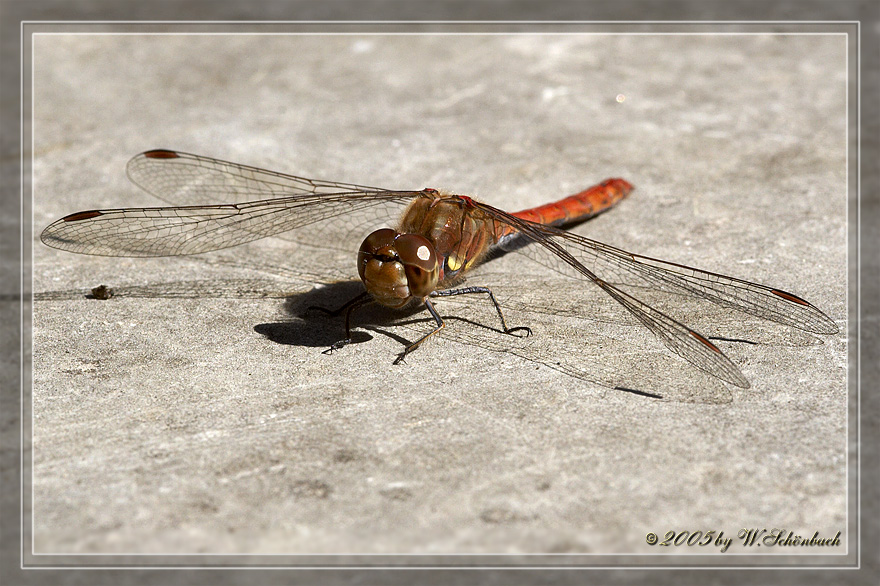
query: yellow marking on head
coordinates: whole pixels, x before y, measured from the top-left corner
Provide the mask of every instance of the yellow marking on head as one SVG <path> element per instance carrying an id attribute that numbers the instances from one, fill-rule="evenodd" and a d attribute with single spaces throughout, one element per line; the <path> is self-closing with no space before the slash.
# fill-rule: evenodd
<path id="1" fill-rule="evenodd" d="M 462 267 L 462 263 L 457 255 L 450 255 L 447 260 L 447 267 L 452 271 L 458 271 Z"/>

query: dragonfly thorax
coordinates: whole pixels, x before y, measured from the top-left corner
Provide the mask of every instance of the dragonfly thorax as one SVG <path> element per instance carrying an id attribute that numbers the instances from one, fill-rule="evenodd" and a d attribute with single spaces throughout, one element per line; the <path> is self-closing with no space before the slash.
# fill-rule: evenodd
<path id="1" fill-rule="evenodd" d="M 423 298 L 436 289 L 440 274 L 440 269 L 435 249 L 432 243 L 426 238 L 417 234 L 400 233 L 392 229 L 386 228 L 372 232 L 363 242 L 358 252 L 358 272 L 368 292 L 378 303 L 393 308 L 402 307 L 413 298 Z"/>

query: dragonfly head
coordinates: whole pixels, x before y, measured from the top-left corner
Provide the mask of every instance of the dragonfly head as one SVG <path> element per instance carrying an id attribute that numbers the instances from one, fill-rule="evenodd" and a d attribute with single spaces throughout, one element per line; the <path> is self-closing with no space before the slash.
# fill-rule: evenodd
<path id="1" fill-rule="evenodd" d="M 359 274 L 368 292 L 377 302 L 389 307 L 402 307 L 413 297 L 420 298 L 425 297 L 435 289 L 438 283 L 440 270 L 435 249 L 431 242 L 424 237 L 416 234 L 402 234 L 387 228 L 372 232 L 364 241 L 359 250 L 358 257 L 358 268 Z"/>

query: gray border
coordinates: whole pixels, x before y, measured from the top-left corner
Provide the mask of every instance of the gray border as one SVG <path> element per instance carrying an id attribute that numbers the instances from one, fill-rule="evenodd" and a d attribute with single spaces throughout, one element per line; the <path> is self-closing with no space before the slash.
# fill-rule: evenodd
<path id="1" fill-rule="evenodd" d="M 828 566 L 837 566 L 855 563 L 855 551 L 850 550 L 850 556 L 798 554 L 766 556 L 752 555 L 732 561 L 730 555 L 712 557 L 688 555 L 672 557 L 666 554 L 640 555 L 625 553 L 595 555 L 563 554 L 524 554 L 517 556 L 494 554 L 472 555 L 467 554 L 434 556 L 422 554 L 401 554 L 393 555 L 361 554 L 316 555 L 304 554 L 274 555 L 251 555 L 244 561 L 241 555 L 209 555 L 169 554 L 160 555 L 122 554 L 54 555 L 25 553 L 25 565 L 63 567 L 110 567 L 129 566 L 196 567 L 206 565 L 261 567 L 289 566 L 298 567 L 364 567 L 413 565 L 433 567 L 459 566 L 474 567 L 554 567 L 635 566 L 666 567 L 669 563 L 682 567 L 742 567 L 750 563 L 753 567 Z M 855 55 L 856 25 L 771 24 L 721 26 L 684 23 L 667 25 L 651 23 L 647 28 L 639 23 L 635 34 L 714 33 L 717 28 L 722 35 L 740 28 L 745 34 L 769 31 L 773 34 L 803 34 L 799 29 L 805 27 L 808 34 L 843 34 L 838 31 L 849 29 L 849 55 Z M 274 33 L 305 32 L 311 34 L 324 34 L 329 27 L 334 32 L 386 32 L 390 29 L 405 28 L 407 33 L 417 33 L 426 27 L 410 24 L 345 24 L 309 23 L 301 25 L 284 25 L 243 24 L 233 26 L 229 34 L 261 32 L 267 27 Z M 54 23 L 25 23 L 25 30 L 37 34 L 51 32 L 103 34 L 108 25 L 101 23 L 58 24 Z M 167 34 L 188 34 L 193 24 L 152 23 L 140 25 L 122 23 L 110 25 L 115 35 L 120 32 L 137 34 L 160 31 Z M 605 33 L 608 24 L 530 24 L 527 28 L 567 33 L 598 29 Z M 486 28 L 484 24 L 455 25 L 432 23 L 430 33 L 445 32 L 462 33 L 461 29 Z M 618 34 L 632 34 L 633 24 L 619 23 L 612 27 Z M 850 523 L 847 544 L 856 543 L 856 523 Z M 30 437 L 32 431 L 27 427 L 31 417 L 25 404 L 24 437 Z M 487 27 L 493 32 L 507 33 L 508 25 L 501 23 Z M 25 248 L 29 249 L 34 237 L 27 233 L 32 226 L 25 226 Z M 25 87 L 29 88 L 30 69 L 25 61 Z M 26 534 L 32 520 L 26 515 L 24 526 Z M 848 470 L 856 470 L 854 458 Z M 856 79 L 855 71 L 850 71 L 850 79 Z M 227 29 L 226 23 L 217 25 L 222 29 Z M 511 27 L 518 28 L 522 26 L 515 22 Z M 25 504 L 30 494 L 26 491 Z M 849 426 L 850 434 L 856 430 Z M 854 140 L 852 151 L 856 151 Z"/>
<path id="2" fill-rule="evenodd" d="M 644 12 L 646 17 L 659 15 L 661 8 L 682 17 L 699 18 L 730 16 L 738 9 L 761 9 L 766 11 L 765 18 L 782 16 L 787 17 L 797 16 L 801 20 L 809 12 L 811 17 L 859 19 L 868 20 L 862 23 L 861 70 L 866 77 L 862 82 L 863 95 L 874 96 L 864 102 L 868 108 L 876 104 L 878 67 L 876 61 L 878 53 L 876 30 L 879 9 L 875 2 L 857 2 L 804 2 L 787 5 L 740 3 L 735 5 L 729 4 L 722 11 L 730 14 L 709 15 L 711 4 L 697 5 L 674 3 L 659 4 Z M 6 3 L 3 7 L 4 40 L 2 45 L 4 66 L 3 71 L 7 76 L 14 70 L 9 49 L 12 41 L 18 35 L 10 34 L 10 25 L 17 26 L 21 20 L 37 17 L 42 18 L 72 16 L 76 18 L 105 18 L 109 15 L 121 16 L 123 12 L 142 12 L 143 4 L 89 3 L 83 11 L 77 11 L 77 6 L 71 3 L 43 2 L 32 1 L 28 3 Z M 376 5 L 364 3 L 352 6 L 337 3 L 330 7 L 309 2 L 297 3 L 267 3 L 258 7 L 267 9 L 269 18 L 290 17 L 295 12 L 300 12 L 308 18 L 329 18 L 334 9 L 350 7 L 356 12 L 373 12 L 372 19 L 381 15 L 399 17 L 413 11 L 411 3 L 392 2 Z M 875 234 L 880 223 L 873 221 L 878 199 L 874 196 L 861 201 L 859 206 L 852 207 L 850 237 L 855 240 L 859 235 L 859 224 L 866 229 L 867 237 L 860 241 L 852 240 L 855 245 L 862 243 L 866 245 L 865 256 L 861 256 L 861 250 L 857 247 L 851 257 L 851 284 L 857 287 L 859 283 L 861 258 L 867 258 L 868 268 L 877 268 L 878 258 L 872 249 L 876 242 Z M 863 139 L 857 131 L 850 133 L 850 140 L 860 142 L 865 151 L 865 160 L 869 162 L 864 169 L 859 187 L 857 176 L 852 184 L 867 194 L 876 194 L 878 186 L 877 168 L 869 163 L 877 160 L 877 112 L 858 111 L 851 103 L 851 110 L 862 120 L 861 129 L 870 133 Z M 544 9 L 542 14 L 535 10 L 536 5 L 527 3 L 505 5 L 521 16 L 563 18 L 576 16 L 580 18 L 610 17 L 617 11 L 604 4 L 595 5 L 596 10 L 589 10 L 590 6 L 567 3 L 541 5 Z M 876 554 L 877 528 L 866 524 L 858 525 L 864 544 L 865 559 L 856 558 L 864 570 L 860 572 L 849 572 L 836 575 L 834 581 L 838 583 L 861 583 L 866 578 L 877 577 Z M 866 303 L 863 307 L 856 287 L 851 293 L 850 300 L 852 323 L 851 365 L 859 365 L 856 354 L 860 349 L 860 318 L 866 318 L 869 325 L 875 324 L 878 316 L 877 297 L 869 293 L 865 297 Z M 151 6 L 150 18 L 196 15 L 201 18 L 208 16 L 217 17 L 213 13 L 222 12 L 242 14 L 242 10 L 229 10 L 236 7 L 231 3 L 222 5 L 209 3 L 194 2 Z M 876 431 L 876 411 L 870 408 L 876 406 L 877 398 L 869 387 L 863 398 L 864 411 L 857 410 L 852 414 L 862 418 L 860 422 L 868 424 L 863 426 L 856 424 L 855 429 L 866 434 L 860 443 L 864 448 L 864 459 L 865 463 L 876 461 L 877 438 L 869 438 L 868 433 Z M 171 574 L 148 572 L 124 573 L 113 571 L 97 573 L 90 572 L 76 573 L 87 583 L 119 583 L 124 577 L 138 581 L 152 577 L 163 583 L 171 583 Z M 815 572 L 787 572 L 783 574 L 762 572 L 760 578 L 752 573 L 747 574 L 747 581 L 788 580 L 799 584 L 821 579 L 821 583 L 826 583 L 828 579 Z M 5 490 L 2 502 L 4 528 L 3 537 L 17 535 L 17 529 L 8 525 L 18 525 L 17 506 L 13 507 L 10 496 L 18 491 Z M 877 519 L 876 481 L 862 483 L 867 492 L 851 494 L 857 503 L 860 496 L 866 513 L 865 521 Z M 464 12 L 470 20 L 499 17 L 498 5 L 479 4 Z M 15 156 L 15 148 L 10 146 L 12 133 L 7 131 L 2 136 L 11 137 L 4 141 L 6 156 L 0 161 L 4 174 L 9 170 L 11 176 L 12 169 L 19 164 L 19 157 Z M 6 570 L 3 574 L 12 579 L 11 583 L 29 583 L 49 581 L 54 572 L 40 572 L 27 575 L 19 573 L 15 575 Z M 337 577 L 346 582 L 354 575 L 350 572 L 336 571 L 332 573 L 301 572 L 294 575 L 301 579 L 318 578 L 324 583 L 330 583 L 332 577 Z M 3 481 L 18 480 L 19 462 L 9 462 L 15 457 L 6 449 L 3 460 Z M 408 572 L 395 571 L 368 574 L 379 581 L 393 583 L 412 580 Z M 11 399 L 4 396 L 4 404 L 13 407 L 3 412 L 9 414 L 4 421 L 3 434 L 18 434 L 19 429 L 12 417 L 18 412 L 13 406 Z M 234 583 L 238 581 L 239 572 L 216 573 L 212 572 L 204 574 L 215 583 L 228 581 Z M 702 572 L 676 573 L 676 581 L 682 583 L 706 579 Z M 434 6 L 432 12 L 437 13 L 463 8 L 469 5 L 456 2 Z M 11 251 L 18 260 L 31 258 L 28 251 L 9 244 L 4 250 Z M 657 575 L 637 570 L 627 573 L 628 581 L 651 576 L 656 581 Z M 875 340 L 867 335 L 864 347 L 867 351 L 866 356 L 875 357 Z M 261 574 L 267 583 L 278 581 L 284 577 L 291 577 L 277 572 Z M 739 580 L 738 573 L 727 573 L 720 576 L 719 583 L 733 583 Z M 18 86 L 13 78 L 12 83 L 4 83 L 3 98 L 9 97 Z M 4 539 L 4 562 L 12 562 L 12 558 L 18 556 L 8 550 L 10 539 Z M 529 579 L 530 573 L 524 572 L 519 574 L 505 573 L 504 580 Z M 876 362 L 869 359 L 865 380 L 872 381 Z M 26 373 L 23 369 L 11 375 L 4 370 L 4 380 L 12 381 Z M 26 298 L 20 307 L 23 320 L 31 312 Z M 11 336 L 5 336 L 4 340 L 10 346 L 20 338 L 14 330 Z M 869 285 L 876 284 L 876 271 L 869 272 L 870 277 L 862 280 Z M 482 572 L 468 574 L 475 581 L 490 577 Z M 4 120 L 17 120 L 18 114 L 4 111 Z M 32 241 L 29 234 L 22 234 L 24 247 L 29 248 Z M 13 214 L 10 200 L 3 200 L 10 208 L 2 217 L 11 218 Z M 860 222 L 862 212 L 867 213 L 872 220 Z M 251 580 L 257 577 L 251 571 L 241 577 Z M 453 576 L 444 572 L 436 575 L 442 580 Z M 7 239 L 16 232 L 4 229 L 4 234 Z M 688 13 L 688 8 L 696 8 L 701 14 Z M 854 371 L 852 379 L 857 382 L 860 372 Z M 575 576 L 576 574 L 566 572 L 555 576 Z M 5 563 L 7 570 L 19 564 Z M 430 18 L 440 18 L 443 14 L 430 14 Z M 28 232 L 30 225 L 21 226 L 24 232 Z M 74 583 L 80 580 L 76 577 L 68 576 Z M 4 104 L 15 103 L 10 99 L 4 99 Z M 256 11 L 253 4 L 248 4 L 251 10 Z M 25 173 L 22 177 L 27 180 L 29 173 Z M 510 13 L 502 15 L 510 19 Z M 147 16 L 141 13 L 132 16 Z M 870 470 L 866 467 L 865 472 L 871 474 Z M 464 574 L 455 574 L 458 579 Z M 4 304 L 5 310 L 11 304 Z M 16 487 L 22 488 L 17 481 Z M 26 162 L 23 156 L 20 162 Z M 13 389 L 19 385 L 10 385 Z M 23 38 L 21 46 L 25 46 Z M 13 252 L 21 252 L 21 256 Z M 24 282 L 30 282 L 28 277 Z M 4 295 L 4 300 L 10 299 Z"/>

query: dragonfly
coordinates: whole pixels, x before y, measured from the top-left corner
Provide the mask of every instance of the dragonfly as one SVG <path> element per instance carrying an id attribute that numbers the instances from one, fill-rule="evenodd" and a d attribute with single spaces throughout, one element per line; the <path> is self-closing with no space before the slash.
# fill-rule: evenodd
<path id="1" fill-rule="evenodd" d="M 749 388 L 750 384 L 738 367 L 708 338 L 638 298 L 638 290 L 661 291 L 696 298 L 811 333 L 836 334 L 839 326 L 816 306 L 785 290 L 626 251 L 564 229 L 608 210 L 631 193 L 633 186 L 622 178 L 609 179 L 564 199 L 511 214 L 475 199 L 430 188 L 402 191 L 301 177 L 172 150 L 160 149 L 143 152 L 130 160 L 126 168 L 129 179 L 141 189 L 175 206 L 90 210 L 73 213 L 50 224 L 41 234 L 42 243 L 54 248 L 87 255 L 153 257 L 201 254 L 287 233 L 300 242 L 321 249 L 357 250 L 357 271 L 366 291 L 333 313 L 345 313 L 346 337 L 327 350 L 338 350 L 351 342 L 351 316 L 356 309 L 371 302 L 394 308 L 425 306 L 436 326 L 405 348 L 394 362 L 398 363 L 446 325 L 431 300 L 454 295 L 485 294 L 494 306 L 505 334 L 527 336 L 532 332 L 528 327 L 508 327 L 499 304 L 488 287 L 462 285 L 471 269 L 496 255 L 514 251 L 540 264 L 547 273 L 578 280 L 585 287 L 598 287 L 654 334 L 671 351 L 702 371 L 735 387 Z M 386 225 L 397 218 L 396 227 Z"/>

